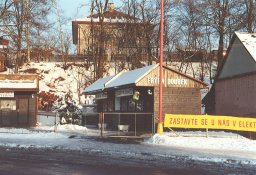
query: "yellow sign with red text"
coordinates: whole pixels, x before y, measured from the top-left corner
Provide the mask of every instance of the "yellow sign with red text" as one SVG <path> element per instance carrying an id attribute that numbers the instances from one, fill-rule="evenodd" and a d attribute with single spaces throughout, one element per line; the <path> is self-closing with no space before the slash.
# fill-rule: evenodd
<path id="1" fill-rule="evenodd" d="M 197 128 L 218 129 L 234 130 L 245 131 L 251 131 L 256 132 L 256 118 L 233 117 L 231 116 L 222 116 L 202 115 L 188 115 L 176 114 L 178 115 L 172 114 L 166 114 L 165 117 L 164 123 L 164 127 L 185 128 Z"/>

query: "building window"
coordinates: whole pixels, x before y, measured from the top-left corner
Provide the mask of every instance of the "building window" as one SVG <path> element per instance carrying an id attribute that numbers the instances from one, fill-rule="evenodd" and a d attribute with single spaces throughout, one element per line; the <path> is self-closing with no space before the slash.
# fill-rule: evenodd
<path id="1" fill-rule="evenodd" d="M 128 100 L 130 100 L 126 97 L 122 97 L 121 100 L 121 111 L 123 112 L 127 112 L 128 110 L 127 111 L 128 107 Z"/>
<path id="2" fill-rule="evenodd" d="M 114 111 L 114 104 L 112 100 L 108 100 L 107 105 L 108 103 L 108 112 L 110 112 Z"/>
<path id="3" fill-rule="evenodd" d="M 16 100 L 0 100 L 0 110 L 16 110 Z"/>
<path id="4" fill-rule="evenodd" d="M 141 99 L 137 101 L 135 100 L 130 96 L 128 97 L 122 97 L 121 100 L 121 111 L 124 112 L 143 112 L 144 110 L 144 101 L 145 100 Z"/>
<path id="5" fill-rule="evenodd" d="M 114 111 L 114 105 L 113 100 L 103 100 L 103 112 L 110 112 Z"/>
<path id="6" fill-rule="evenodd" d="M 137 101 L 136 107 L 136 111 L 140 112 L 144 111 L 144 105 L 143 100 L 138 100 L 140 101 Z"/>
<path id="7" fill-rule="evenodd" d="M 130 112 L 134 112 L 135 110 L 136 102 L 131 98 L 130 100 L 129 98 L 128 107 L 128 111 Z"/>

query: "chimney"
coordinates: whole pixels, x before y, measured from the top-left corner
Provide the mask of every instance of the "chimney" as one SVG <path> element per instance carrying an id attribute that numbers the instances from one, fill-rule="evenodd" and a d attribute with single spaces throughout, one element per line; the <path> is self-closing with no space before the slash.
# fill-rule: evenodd
<path id="1" fill-rule="evenodd" d="M 108 3 L 108 11 L 111 12 L 114 10 L 114 3 Z"/>

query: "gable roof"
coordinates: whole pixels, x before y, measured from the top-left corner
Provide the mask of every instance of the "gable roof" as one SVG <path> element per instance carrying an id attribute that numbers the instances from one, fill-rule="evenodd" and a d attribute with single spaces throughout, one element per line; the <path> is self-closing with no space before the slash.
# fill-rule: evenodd
<path id="1" fill-rule="evenodd" d="M 152 65 L 137 69 L 126 72 L 121 72 L 114 76 L 109 76 L 98 80 L 88 87 L 84 89 L 83 93 L 88 94 L 96 93 L 105 90 L 103 89 L 108 89 L 121 87 L 124 86 L 135 85 L 141 80 L 145 77 L 151 72 L 159 67 L 159 64 L 154 64 Z M 181 73 L 177 71 L 171 69 L 165 66 L 163 66 L 164 68 L 172 71 L 173 72 L 183 76 L 204 86 L 207 86 L 207 84 L 199 80 L 197 80 L 187 75 Z"/>
<path id="2" fill-rule="evenodd" d="M 244 46 L 250 54 L 256 63 L 256 33 L 249 33 L 235 32 L 235 34 L 238 38 L 243 44 Z"/>
<path id="3" fill-rule="evenodd" d="M 111 82 L 107 83 L 106 88 L 109 88 L 116 87 L 124 85 L 135 84 L 137 82 L 148 73 L 152 71 L 154 68 L 158 67 L 158 64 L 152 64 L 154 65 L 147 66 L 142 68 L 136 69 L 126 72 L 124 72 L 119 75 L 115 76 L 113 82 L 111 79 Z"/>
<path id="4" fill-rule="evenodd" d="M 256 33 L 235 32 L 229 45 L 225 59 L 222 65 L 221 66 L 220 71 L 217 72 L 217 80 L 220 79 L 230 78 L 232 77 L 244 75 L 256 72 Z"/>
<path id="5" fill-rule="evenodd" d="M 84 89 L 83 93 L 93 93 L 98 91 L 102 91 L 104 89 L 116 87 L 124 85 L 134 84 L 147 74 L 147 73 L 151 71 L 159 65 L 157 64 L 153 64 L 155 65 L 152 65 L 137 69 L 126 72 L 123 71 L 114 76 L 110 76 L 103 78 L 99 79 L 91 85 L 88 87 Z"/>

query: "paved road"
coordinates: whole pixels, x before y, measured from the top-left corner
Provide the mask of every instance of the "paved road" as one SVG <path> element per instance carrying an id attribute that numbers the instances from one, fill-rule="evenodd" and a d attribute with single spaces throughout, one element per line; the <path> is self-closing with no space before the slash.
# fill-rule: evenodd
<path id="1" fill-rule="evenodd" d="M 225 162 L 213 161 L 209 162 L 203 159 L 201 161 L 192 159 L 188 155 L 197 155 L 203 158 L 204 154 L 190 150 L 168 148 L 162 147 L 160 151 L 156 152 L 156 147 L 152 147 L 139 144 L 136 142 L 122 143 L 118 141 L 87 138 L 80 140 L 81 142 L 85 142 L 89 146 L 78 150 L 65 150 L 65 147 L 59 148 L 60 147 L 43 148 L 27 147 L 29 148 L 19 147 L 10 148 L 5 146 L 0 147 L 0 174 L 20 175 L 24 174 L 29 175 L 35 174 L 40 175 L 92 175 L 132 175 L 191 175 L 195 174 L 210 175 L 255 175 L 256 167 L 250 166 L 252 165 L 241 164 L 234 159 L 225 159 Z M 133 152 L 130 150 L 138 150 L 138 152 Z M 126 148 L 130 152 L 125 152 Z"/>
<path id="2" fill-rule="evenodd" d="M 189 161 L 181 157 L 174 160 L 169 159 L 162 159 L 154 158 L 139 160 L 131 159 L 124 157 L 116 158 L 104 154 L 95 154 L 93 155 L 88 152 L 78 151 L 67 151 L 40 149 L 31 149 L 3 148 L 0 148 L 0 174 L 21 175 L 74 175 L 151 175 L 191 175 L 193 174 L 198 175 L 231 174 L 229 175 L 242 174 L 252 174 L 255 170 L 254 168 L 248 169 L 245 167 L 235 167 L 232 171 L 228 170 L 229 168 L 220 164 L 211 164 Z"/>
<path id="3" fill-rule="evenodd" d="M 166 175 L 209 174 L 205 170 L 190 167 L 183 169 L 173 167 L 171 168 L 165 168 L 157 166 L 157 162 L 152 163 L 143 162 L 139 160 L 127 160 L 123 158 L 118 159 L 114 159 L 110 157 L 106 157 L 105 155 L 93 155 L 83 152 L 68 152 L 48 150 L 32 150 L 20 149 L 0 148 L 0 174 L 23 175 L 81 175 L 149 175 Z"/>

